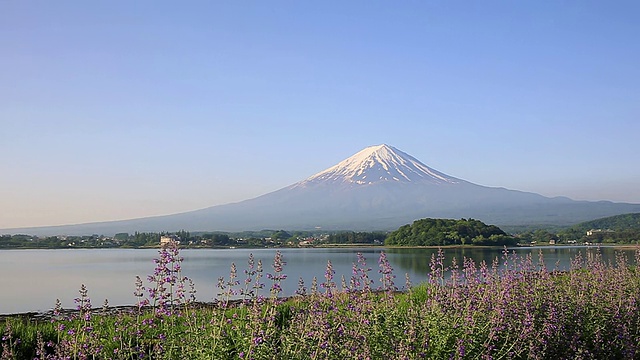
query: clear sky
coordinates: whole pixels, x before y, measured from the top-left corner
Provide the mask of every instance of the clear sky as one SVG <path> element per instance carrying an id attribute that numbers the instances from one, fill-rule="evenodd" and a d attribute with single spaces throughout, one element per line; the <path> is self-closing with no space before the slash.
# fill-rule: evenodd
<path id="1" fill-rule="evenodd" d="M 153 1 L 0 1 L 0 228 L 69 224 L 175 213 L 252 198 L 305 179 L 368 146 L 385 143 L 402 150 L 435 169 L 475 183 L 578 199 L 640 202 L 640 2 L 632 1 Z"/>

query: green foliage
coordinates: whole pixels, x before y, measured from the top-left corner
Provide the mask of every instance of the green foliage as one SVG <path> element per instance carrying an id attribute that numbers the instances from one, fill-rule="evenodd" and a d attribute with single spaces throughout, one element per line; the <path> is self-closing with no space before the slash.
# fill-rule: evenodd
<path id="1" fill-rule="evenodd" d="M 158 244 L 160 240 L 161 234 L 157 233 L 147 233 L 143 232 L 143 233 L 136 232 L 132 240 L 128 243 L 132 246 L 137 247 L 148 245 L 154 245 Z"/>
<path id="2" fill-rule="evenodd" d="M 532 242 L 541 243 L 548 243 L 552 240 L 558 240 L 558 236 L 555 234 L 545 230 L 538 229 L 538 230 L 523 233 L 519 235 L 518 234 L 518 238 L 521 243 L 534 243 Z"/>
<path id="3" fill-rule="evenodd" d="M 640 239 L 640 213 L 630 213 L 598 219 L 577 224 L 567 229 L 560 231 L 558 235 L 562 242 L 572 241 L 598 243 L 637 243 Z M 591 236 L 585 234 L 590 230 L 596 230 Z"/>
<path id="4" fill-rule="evenodd" d="M 448 219 L 435 219 L 427 218 L 415 221 L 412 225 L 405 225 L 388 235 L 385 241 L 385 245 L 416 246 L 435 246 L 458 245 L 484 245 L 499 246 L 515 244 L 516 240 L 509 236 L 503 231 L 495 225 L 488 225 L 478 220 L 470 219 L 462 219 L 458 220 Z"/>
<path id="5" fill-rule="evenodd" d="M 202 235 L 201 234 L 201 239 L 206 241 L 204 242 L 206 243 L 215 246 L 225 246 L 233 244 L 235 244 L 235 241 L 232 241 L 229 235 L 220 233 L 206 233 Z"/>
<path id="6" fill-rule="evenodd" d="M 129 239 L 129 234 L 125 232 L 126 233 L 118 233 L 114 235 L 114 239 L 121 241 L 125 241 Z"/>
<path id="7" fill-rule="evenodd" d="M 290 234 L 284 230 L 280 230 L 276 231 L 270 236 L 273 241 L 280 241 L 288 239 L 292 237 L 291 234 Z"/>
<path id="8" fill-rule="evenodd" d="M 21 234 L 15 235 L 4 235 L 0 236 L 0 249 L 3 248 L 63 248 L 68 246 L 66 241 L 62 240 L 55 236 L 43 238 L 40 238 L 33 236 Z"/>
<path id="9" fill-rule="evenodd" d="M 334 234 L 330 234 L 327 239 L 327 243 L 336 244 L 374 244 L 377 242 L 382 243 L 385 239 L 387 235 L 385 232 L 341 232 Z"/>
<path id="10" fill-rule="evenodd" d="M 581 223 L 573 226 L 570 228 L 579 232 L 584 233 L 589 230 L 594 229 L 607 229 L 615 231 L 640 230 L 640 213 L 631 213 L 603 218 Z"/>
<path id="11" fill-rule="evenodd" d="M 266 244 L 264 239 L 262 238 L 251 237 L 246 240 L 246 244 L 249 246 L 254 247 L 262 247 Z"/>
<path id="12" fill-rule="evenodd" d="M 529 233 L 533 232 L 537 230 L 544 230 L 549 232 L 556 233 L 566 228 L 566 226 L 555 225 L 549 224 L 530 224 L 528 225 L 498 225 L 502 230 L 509 234 L 518 234 Z"/>

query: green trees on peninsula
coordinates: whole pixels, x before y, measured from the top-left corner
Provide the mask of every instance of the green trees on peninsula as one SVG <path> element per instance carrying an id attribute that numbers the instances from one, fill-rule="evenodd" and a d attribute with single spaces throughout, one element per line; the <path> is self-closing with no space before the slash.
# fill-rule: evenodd
<path id="1" fill-rule="evenodd" d="M 434 246 L 457 245 L 480 245 L 491 246 L 514 245 L 518 242 L 514 238 L 509 236 L 503 231 L 495 225 L 488 225 L 478 220 L 470 219 L 462 219 L 458 220 L 448 219 L 437 219 L 428 218 L 414 221 L 412 225 L 405 225 L 388 235 L 385 241 L 385 245 L 411 246 Z"/>

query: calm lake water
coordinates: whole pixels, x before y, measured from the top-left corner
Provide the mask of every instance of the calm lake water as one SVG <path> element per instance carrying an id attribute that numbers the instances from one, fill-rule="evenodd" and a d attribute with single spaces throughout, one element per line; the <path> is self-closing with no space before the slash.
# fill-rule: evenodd
<path id="1" fill-rule="evenodd" d="M 135 304 L 135 278 L 137 274 L 146 281 L 146 277 L 153 272 L 155 265 L 153 260 L 159 254 L 157 249 L 66 249 L 62 250 L 0 250 L 0 314 L 51 310 L 55 304 L 56 299 L 60 299 L 64 308 L 75 308 L 74 300 L 82 283 L 87 286 L 93 307 L 100 307 L 107 298 L 111 306 Z M 357 261 L 357 252 L 363 253 L 371 270 L 369 276 L 376 281 L 380 278 L 378 264 L 380 252 L 385 251 L 396 276 L 396 286 L 403 288 L 407 272 L 413 284 L 426 280 L 430 269 L 430 259 L 437 249 L 358 248 L 322 248 L 280 249 L 286 262 L 283 272 L 289 276 L 284 283 L 284 295 L 292 295 L 297 288 L 298 278 L 302 276 L 308 289 L 314 276 L 318 278 L 318 283 L 323 282 L 327 261 L 331 261 L 336 272 L 335 281 L 340 287 L 340 278 L 343 274 L 348 281 L 351 275 L 352 264 Z M 219 291 L 216 287 L 218 277 L 228 278 L 231 264 L 235 263 L 238 270 L 238 280 L 242 282 L 249 255 L 253 254 L 257 262 L 261 258 L 264 268 L 264 296 L 268 294 L 269 282 L 265 274 L 274 272 L 271 267 L 276 249 L 183 249 L 180 254 L 185 258 L 182 265 L 183 275 L 192 279 L 196 285 L 198 301 L 212 301 Z M 634 250 L 622 250 L 606 247 L 599 248 L 568 247 L 512 248 L 508 250 L 524 256 L 531 252 L 536 261 L 541 250 L 548 269 L 568 270 L 571 261 L 577 254 L 600 251 L 605 261 L 614 261 L 616 252 L 624 252 L 629 260 L 633 261 Z M 445 249 L 445 265 L 450 265 L 453 259 L 472 258 L 477 264 L 484 260 L 490 265 L 495 258 L 502 256 L 503 248 L 485 248 L 477 249 L 466 248 L 462 249 Z"/>

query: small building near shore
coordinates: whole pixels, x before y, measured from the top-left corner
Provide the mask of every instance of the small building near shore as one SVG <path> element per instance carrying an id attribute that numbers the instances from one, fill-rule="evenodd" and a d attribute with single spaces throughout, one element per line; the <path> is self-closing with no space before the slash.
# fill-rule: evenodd
<path id="1" fill-rule="evenodd" d="M 592 236 L 601 233 L 612 233 L 615 231 L 608 229 L 591 229 L 586 232 L 586 236 Z"/>
<path id="2" fill-rule="evenodd" d="M 177 243 L 175 244 L 180 244 L 180 239 L 178 236 L 174 235 L 162 235 L 160 239 L 160 244 L 161 246 L 165 246 L 173 242 Z"/>

